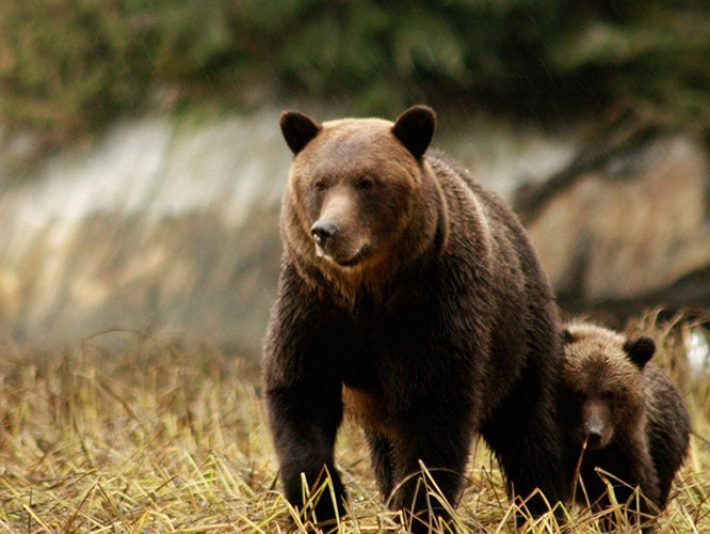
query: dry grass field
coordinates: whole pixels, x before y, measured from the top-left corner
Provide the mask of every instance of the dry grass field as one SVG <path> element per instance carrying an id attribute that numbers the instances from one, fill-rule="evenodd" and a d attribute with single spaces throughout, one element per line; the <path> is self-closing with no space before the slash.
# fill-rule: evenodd
<path id="1" fill-rule="evenodd" d="M 20 533 L 154 533 L 257 533 L 306 532 L 292 521 L 293 512 L 278 492 L 277 465 L 266 426 L 256 366 L 223 354 L 209 346 L 181 346 L 136 334 L 131 348 L 116 355 L 106 355 L 92 339 L 74 350 L 45 354 L 9 344 L 0 344 L 0 532 Z M 673 376 L 689 403 L 697 435 L 692 438 L 690 456 L 676 481 L 669 506 L 659 520 L 659 532 L 710 532 L 710 445 L 700 437 L 710 438 L 708 374 L 698 380 L 689 374 L 684 349 L 694 322 L 680 318 L 662 322 L 651 313 L 628 325 L 631 332 L 651 332 L 661 347 L 656 358 Z M 511 519 L 514 510 L 505 497 L 498 466 L 481 442 L 475 446 L 467 475 L 468 485 L 454 516 L 460 532 L 513 532 L 550 533 L 561 532 L 551 514 L 517 528 Z M 351 517 L 342 522 L 342 533 L 375 533 L 397 524 L 376 492 L 363 439 L 357 429 L 346 423 L 340 435 L 337 458 L 351 496 Z M 573 532 L 598 533 L 597 518 L 587 512 L 573 511 Z"/>

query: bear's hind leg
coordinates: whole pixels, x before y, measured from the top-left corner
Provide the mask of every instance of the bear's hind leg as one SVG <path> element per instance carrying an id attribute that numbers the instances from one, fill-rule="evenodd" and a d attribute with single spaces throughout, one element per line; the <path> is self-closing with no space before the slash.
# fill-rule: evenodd
<path id="1" fill-rule="evenodd" d="M 393 489 L 394 467 L 392 463 L 392 447 L 391 443 L 386 437 L 373 433 L 369 431 L 365 431 L 366 439 L 369 447 L 372 467 L 378 488 L 384 499 L 388 499 Z"/>

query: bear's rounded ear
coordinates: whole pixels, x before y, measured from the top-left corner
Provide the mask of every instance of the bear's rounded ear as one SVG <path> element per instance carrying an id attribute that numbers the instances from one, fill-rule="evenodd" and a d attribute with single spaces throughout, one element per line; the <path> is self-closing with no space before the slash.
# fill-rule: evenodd
<path id="1" fill-rule="evenodd" d="M 416 105 L 403 112 L 397 119 L 391 131 L 396 138 L 399 139 L 415 158 L 419 159 L 426 151 L 433 137 L 436 124 L 436 115 L 433 109 L 422 105 Z"/>
<path id="2" fill-rule="evenodd" d="M 577 341 L 577 337 L 567 328 L 564 328 L 561 334 L 561 337 L 563 344 L 569 344 L 574 342 Z"/>
<path id="3" fill-rule="evenodd" d="M 654 355 L 656 348 L 654 340 L 648 336 L 643 335 L 637 337 L 628 339 L 623 347 L 631 361 L 641 369 L 643 369 L 645 365 Z"/>
<path id="4" fill-rule="evenodd" d="M 322 128 L 321 124 L 308 116 L 299 112 L 293 111 L 284 111 L 280 117 L 280 126 L 285 140 L 294 155 L 298 154 L 318 133 Z"/>

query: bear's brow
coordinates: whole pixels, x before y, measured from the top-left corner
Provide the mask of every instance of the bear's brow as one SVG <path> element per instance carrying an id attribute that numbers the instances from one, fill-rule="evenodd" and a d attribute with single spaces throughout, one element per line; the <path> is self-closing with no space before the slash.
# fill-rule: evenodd
<path id="1" fill-rule="evenodd" d="M 376 170 L 368 168 L 351 169 L 334 166 L 326 166 L 326 168 L 318 169 L 311 175 L 312 182 L 322 182 L 328 185 L 333 185 L 334 183 L 342 181 L 357 182 L 367 177 L 375 179 L 380 175 Z"/>

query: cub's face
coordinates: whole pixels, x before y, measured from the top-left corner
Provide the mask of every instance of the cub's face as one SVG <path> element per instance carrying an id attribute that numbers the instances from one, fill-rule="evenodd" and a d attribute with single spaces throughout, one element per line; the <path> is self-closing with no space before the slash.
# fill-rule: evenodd
<path id="1" fill-rule="evenodd" d="M 564 423 L 579 446 L 586 440 L 589 450 L 605 449 L 613 440 L 622 440 L 639 428 L 644 411 L 643 368 L 655 351 L 654 341 L 645 335 L 631 340 L 610 330 L 584 323 L 574 323 L 567 326 L 564 334 L 565 354 L 561 378 L 562 382 L 561 413 Z"/>
<path id="2" fill-rule="evenodd" d="M 294 112 L 283 113 L 281 121 L 282 132 L 295 157 L 290 172 L 284 207 L 288 219 L 283 226 L 287 239 L 303 255 L 327 262 L 333 267 L 345 269 L 378 262 L 396 247 L 415 210 L 422 179 L 420 160 L 433 134 L 435 117 L 429 108 L 415 107 L 407 111 L 394 123 L 377 119 L 347 119 L 320 124 L 307 116 Z"/>

